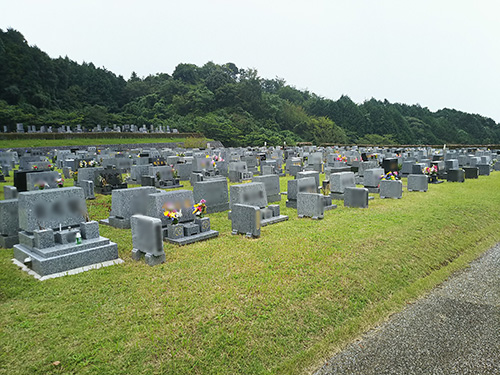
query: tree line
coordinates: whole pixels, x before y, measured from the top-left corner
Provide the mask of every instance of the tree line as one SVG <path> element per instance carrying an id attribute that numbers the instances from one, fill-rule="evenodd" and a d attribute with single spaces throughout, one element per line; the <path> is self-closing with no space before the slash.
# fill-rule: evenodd
<path id="1" fill-rule="evenodd" d="M 81 125 L 88 128 L 98 125 L 127 124 L 165 126 L 184 132 L 200 132 L 229 146 L 263 145 L 294 144 L 298 142 L 378 144 L 485 144 L 500 143 L 500 125 L 492 119 L 451 109 L 444 109 L 433 112 L 418 105 L 409 105 L 371 99 L 358 105 L 345 95 L 335 101 L 288 85 L 282 78 L 268 79 L 260 77 L 255 69 L 242 69 L 231 63 L 221 65 L 209 62 L 202 66 L 180 63 L 171 74 L 163 73 L 141 77 L 133 72 L 128 80 L 106 69 L 87 62 L 79 64 L 66 57 L 53 59 L 35 46 L 30 46 L 21 33 L 13 29 L 0 30 L 0 126 L 7 125 L 12 132 L 18 122 L 33 125 Z"/>

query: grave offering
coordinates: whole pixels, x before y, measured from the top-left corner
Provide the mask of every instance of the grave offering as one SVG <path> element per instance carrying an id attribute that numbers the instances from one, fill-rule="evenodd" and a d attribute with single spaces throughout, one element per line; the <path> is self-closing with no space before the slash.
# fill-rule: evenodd
<path id="1" fill-rule="evenodd" d="M 0 201 L 0 247 L 5 248 L 12 248 L 14 245 L 19 243 L 18 236 L 19 229 L 18 210 L 18 199 L 8 199 Z"/>
<path id="2" fill-rule="evenodd" d="M 127 189 L 127 184 L 123 182 L 122 175 L 120 171 L 113 167 L 106 167 L 106 168 L 98 170 L 94 182 L 94 186 L 95 192 L 100 194 L 107 195 L 111 194 L 113 190 L 118 189 Z"/>
<path id="3" fill-rule="evenodd" d="M 106 238 L 100 236 L 98 223 L 94 221 L 86 221 L 87 215 L 85 200 L 82 188 L 73 187 L 19 193 L 19 244 L 14 246 L 14 253 L 15 263 L 27 270 L 36 277 L 41 279 L 79 272 L 100 266 L 104 266 L 119 263 L 117 245 Z"/>
<path id="4" fill-rule="evenodd" d="M 426 192 L 428 189 L 428 178 L 426 175 L 418 174 L 410 174 L 409 176 L 408 174 L 407 185 L 407 190 L 411 192 L 411 191 L 415 191 Z"/>
<path id="5" fill-rule="evenodd" d="M 207 217 L 203 217 L 203 210 L 200 212 L 198 208 L 205 203 L 194 203 L 193 192 L 188 190 L 178 190 L 169 192 L 161 191 L 147 196 L 146 216 L 158 218 L 162 221 L 162 227 L 163 235 L 169 242 L 180 245 L 184 245 L 219 236 L 219 232 L 210 229 L 210 219 Z"/>
<path id="6" fill-rule="evenodd" d="M 43 171 L 36 173 L 28 173 L 25 175 L 26 181 L 26 186 L 28 191 L 37 190 L 52 189 L 60 187 L 58 183 L 61 177 L 59 173 L 55 171 Z"/>
<path id="7" fill-rule="evenodd" d="M 368 189 L 364 188 L 350 187 L 346 187 L 344 193 L 344 206 L 347 207 L 368 208 Z"/>
<path id="8" fill-rule="evenodd" d="M 132 234 L 132 241 L 133 245 L 132 254 L 132 258 L 138 261 L 144 258 L 146 264 L 153 266 L 165 262 L 166 256 L 164 250 L 163 242 L 162 223 L 160 219 L 141 215 L 133 215 L 130 219 Z"/>
<path id="9" fill-rule="evenodd" d="M 207 213 L 221 212 L 229 210 L 229 200 L 227 178 L 212 178 L 205 181 L 196 182 L 193 187 L 194 200 L 198 202 L 204 199 L 206 202 L 206 209 Z"/>
<path id="10" fill-rule="evenodd" d="M 131 228 L 131 224 L 130 220 L 133 215 L 140 214 L 146 214 L 147 195 L 156 193 L 158 191 L 153 187 L 136 187 L 138 188 L 133 188 L 114 190 L 112 192 L 112 199 L 110 217 L 107 219 L 101 220 L 101 223 L 109 225 L 116 228 L 125 229 Z"/>
<path id="11" fill-rule="evenodd" d="M 265 191 L 265 187 L 263 183 L 257 182 L 238 185 L 234 185 L 230 187 L 230 205 L 231 211 L 234 204 L 239 204 L 258 207 L 260 209 L 261 217 L 261 226 L 264 226 L 277 223 L 283 221 L 288 220 L 288 216 L 280 215 L 280 205 L 268 205 L 267 197 Z M 239 220 L 232 217 L 232 212 L 230 211 L 228 215 L 230 220 Z M 235 223 L 235 227 L 239 227 L 239 224 Z"/>
<path id="12" fill-rule="evenodd" d="M 268 174 L 270 175 L 256 176 L 253 177 L 253 182 L 260 182 L 264 184 L 268 203 L 269 202 L 280 202 L 281 200 L 280 186 L 279 177 L 277 174 Z"/>

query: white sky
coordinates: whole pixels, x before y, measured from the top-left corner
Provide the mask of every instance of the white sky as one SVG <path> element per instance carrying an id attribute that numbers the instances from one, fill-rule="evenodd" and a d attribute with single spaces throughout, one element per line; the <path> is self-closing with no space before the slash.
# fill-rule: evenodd
<path id="1" fill-rule="evenodd" d="M 282 77 L 289 84 L 335 100 L 345 93 L 358 103 L 371 98 L 420 105 L 435 110 L 446 107 L 483 115 L 500 121 L 500 0 L 283 0 L 192 0 L 177 1 L 163 0 L 0 0 L 0 29 L 11 27 L 21 32 L 31 45 L 36 45 L 52 57 L 66 56 L 78 62 L 88 61 L 129 78 L 133 70 L 140 76 L 161 72 L 172 73 L 176 65 L 182 62 L 202 65 L 208 61 L 219 63 L 233 62 L 240 68 L 256 68 L 260 76 L 266 78 Z"/>

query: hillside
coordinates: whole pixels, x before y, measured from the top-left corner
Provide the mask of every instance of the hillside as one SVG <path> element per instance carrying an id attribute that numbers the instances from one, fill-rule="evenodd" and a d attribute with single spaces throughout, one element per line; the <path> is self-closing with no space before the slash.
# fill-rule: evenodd
<path id="1" fill-rule="evenodd" d="M 427 144 L 457 143 L 462 144 L 483 144 L 500 143 L 500 126 L 492 119 L 451 109 L 444 109 L 434 112 L 420 106 L 394 103 L 372 99 L 356 105 L 347 95 L 335 101 L 290 86 L 282 79 L 263 79 L 252 69 L 240 69 L 232 63 L 219 65 L 209 62 L 200 67 L 192 64 L 180 63 L 171 75 L 163 73 L 140 78 L 134 72 L 128 80 L 109 71 L 89 63 L 78 64 L 67 57 L 53 59 L 35 46 L 30 46 L 21 33 L 12 29 L 0 30 L 0 125 L 7 125 L 12 132 L 17 122 L 33 125 L 83 124 L 87 129 L 99 124 L 138 124 L 168 125 L 182 132 L 202 132 L 208 137 L 221 141 L 225 146 L 261 145 L 266 141 L 268 145 L 308 141 L 316 143 Z"/>

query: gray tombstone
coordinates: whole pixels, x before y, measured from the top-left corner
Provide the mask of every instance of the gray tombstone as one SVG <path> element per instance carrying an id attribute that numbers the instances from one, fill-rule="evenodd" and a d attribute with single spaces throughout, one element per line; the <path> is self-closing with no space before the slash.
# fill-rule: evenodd
<path id="1" fill-rule="evenodd" d="M 400 199 L 402 198 L 403 186 L 402 181 L 398 180 L 381 180 L 380 183 L 380 198 L 382 199 L 389 198 L 396 199 Z"/>
<path id="2" fill-rule="evenodd" d="M 277 223 L 283 221 L 288 220 L 288 216 L 280 215 L 280 205 L 268 205 L 264 184 L 259 182 L 246 183 L 248 184 L 232 185 L 230 188 L 230 209 L 235 204 L 240 204 L 258 207 L 261 213 L 261 226 L 264 226 Z M 231 219 L 232 212 L 230 211 L 227 216 Z"/>
<path id="3" fill-rule="evenodd" d="M 14 246 L 14 257 L 19 264 L 33 271 L 39 278 L 43 279 L 51 275 L 61 276 L 68 273 L 68 271 L 77 272 L 88 270 L 90 266 L 107 262 L 114 262 L 118 260 L 118 252 L 117 245 L 106 238 L 100 236 L 98 223 L 94 221 L 86 222 L 86 208 L 83 189 L 75 187 L 25 192 L 19 194 L 19 244 Z"/>
<path id="4" fill-rule="evenodd" d="M 193 192 L 188 190 L 178 190 L 169 192 L 161 191 L 147 196 L 146 212 L 146 216 L 159 218 L 162 222 L 164 236 L 169 242 L 180 245 L 184 245 L 199 241 L 217 237 L 219 233 L 210 229 L 210 221 L 208 217 L 203 218 L 199 218 L 194 215 L 193 210 L 194 201 Z M 175 210 L 181 214 L 176 225 L 164 215 L 165 210 Z"/>
<path id="5" fill-rule="evenodd" d="M 193 193 L 195 202 L 200 202 L 203 198 L 206 202 L 206 207 L 207 213 L 223 212 L 229 210 L 229 203 L 228 186 L 226 178 L 213 178 L 203 181 L 196 182 L 193 187 Z"/>
<path id="6" fill-rule="evenodd" d="M 297 179 L 299 179 L 309 177 L 315 177 L 316 191 L 317 194 L 320 184 L 320 178 L 319 174 L 321 174 L 317 171 L 305 171 L 301 172 L 298 172 L 296 178 Z"/>
<path id="7" fill-rule="evenodd" d="M 346 187 L 344 193 L 344 206 L 347 207 L 368 208 L 368 189 L 362 188 Z"/>
<path id="8" fill-rule="evenodd" d="M 110 216 L 109 218 L 101 221 L 101 223 L 110 225 L 116 228 L 125 229 L 129 229 L 131 226 L 130 219 L 133 215 L 140 214 L 144 215 L 146 213 L 147 195 L 156 193 L 158 191 L 153 187 L 138 187 L 134 188 L 112 190 L 112 200 Z"/>
<path id="9" fill-rule="evenodd" d="M 260 182 L 264 183 L 268 202 L 277 202 L 281 201 L 280 185 L 279 176 L 276 174 L 268 174 L 270 175 L 258 176 L 253 176 L 253 182 Z"/>
<path id="10" fill-rule="evenodd" d="M 260 207 L 242 204 L 235 203 L 232 207 L 231 223 L 232 227 L 232 235 L 243 234 L 249 237 L 259 237 L 261 230 L 261 216 Z"/>
<path id="11" fill-rule="evenodd" d="M 13 199 L 17 199 L 18 197 L 18 191 L 16 187 L 14 186 L 4 185 L 4 199 L 6 200 Z"/>
<path id="12" fill-rule="evenodd" d="M 28 191 L 39 190 L 42 184 L 45 184 L 43 189 L 51 189 L 58 188 L 57 181 L 60 177 L 60 174 L 56 171 L 43 171 L 45 172 L 29 173 L 26 174 L 26 182 Z"/>
<path id="13" fill-rule="evenodd" d="M 450 182 L 465 182 L 465 172 L 464 170 L 460 168 L 455 168 L 457 169 L 449 169 L 447 172 L 447 181 Z"/>
<path id="14" fill-rule="evenodd" d="M 82 189 L 83 189 L 85 198 L 87 200 L 91 200 L 95 199 L 94 182 L 89 180 L 83 180 L 82 182 L 81 180 L 79 184 Z"/>
<path id="15" fill-rule="evenodd" d="M 373 168 L 364 171 L 364 184 L 365 188 L 367 188 L 369 192 L 373 193 L 377 193 L 379 192 L 379 188 L 378 188 L 380 181 L 382 175 L 383 177 L 384 173 L 384 169 L 380 168 Z"/>
<path id="16" fill-rule="evenodd" d="M 307 217 L 311 217 L 313 219 L 322 219 L 324 216 L 324 195 L 315 193 L 297 193 L 297 212 L 299 218 Z"/>
<path id="17" fill-rule="evenodd" d="M 0 247 L 7 248 L 12 248 L 14 245 L 19 243 L 19 239 L 18 234 L 19 230 L 18 209 L 18 199 L 8 199 L 0 201 Z"/>
<path id="18" fill-rule="evenodd" d="M 428 189 L 428 178 L 426 175 L 420 174 L 410 174 L 409 176 L 408 174 L 407 185 L 407 190 L 410 191 L 415 191 L 426 192 Z"/>
<path id="19" fill-rule="evenodd" d="M 355 176 L 353 172 L 341 172 L 337 173 L 332 173 L 329 178 L 330 184 L 331 198 L 335 200 L 344 200 L 344 192 L 346 187 L 356 187 L 355 180 Z"/>
<path id="20" fill-rule="evenodd" d="M 142 215 L 133 215 L 130 219 L 133 246 L 132 253 L 132 258 L 135 260 L 140 260 L 143 256 L 147 265 L 153 266 L 165 262 L 166 258 L 164 250 L 163 241 L 162 224 L 160 219 L 150 217 Z"/>
<path id="21" fill-rule="evenodd" d="M 479 175 L 482 176 L 489 176 L 490 174 L 490 165 L 488 164 L 477 164 L 477 167 L 479 171 Z"/>
<path id="22" fill-rule="evenodd" d="M 297 197 L 298 193 L 304 192 L 311 193 L 317 193 L 316 181 L 314 177 L 307 177 L 288 181 L 287 199 L 286 203 L 286 207 L 293 208 L 297 208 Z"/>

